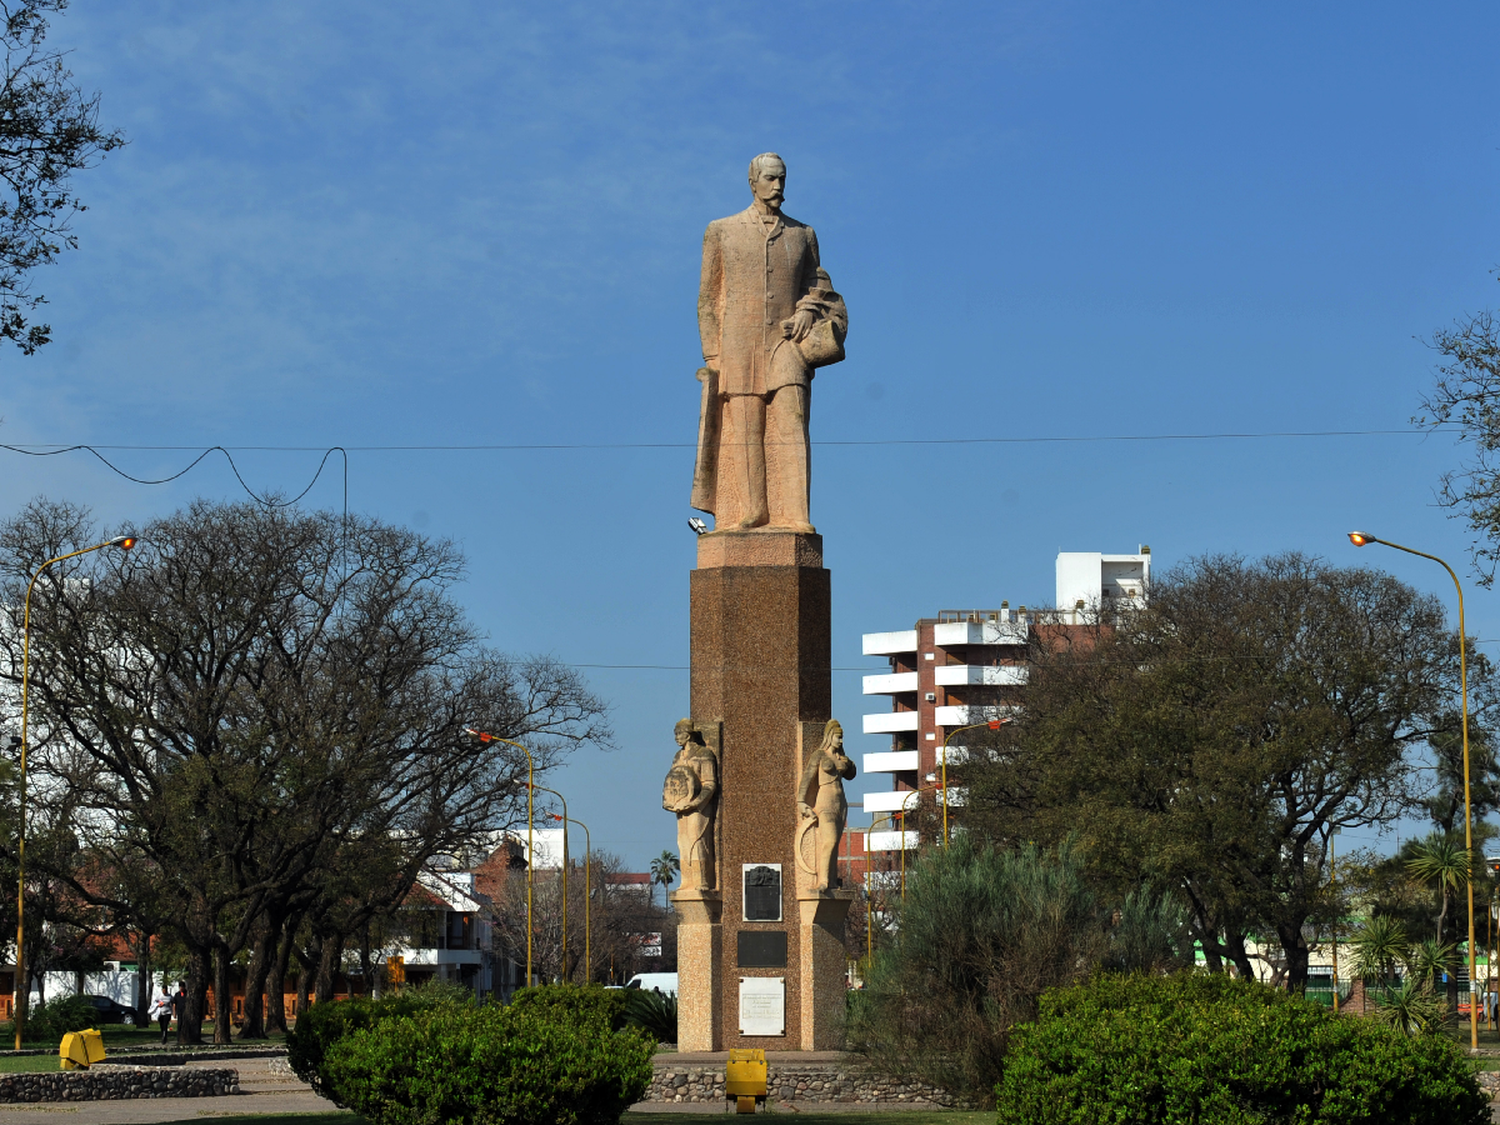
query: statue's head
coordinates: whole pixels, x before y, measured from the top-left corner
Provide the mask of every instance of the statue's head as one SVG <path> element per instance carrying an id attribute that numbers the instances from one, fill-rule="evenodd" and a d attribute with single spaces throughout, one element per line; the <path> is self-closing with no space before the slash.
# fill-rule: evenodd
<path id="1" fill-rule="evenodd" d="M 753 158 L 749 167 L 749 183 L 755 199 L 772 211 L 779 211 L 783 201 L 786 178 L 786 165 L 777 153 L 763 153 Z"/>
<path id="2" fill-rule="evenodd" d="M 832 751 L 842 751 L 842 726 L 837 720 L 831 719 L 826 723 L 822 743 L 822 749 Z"/>
<path id="3" fill-rule="evenodd" d="M 684 746 L 692 739 L 694 732 L 694 724 L 691 718 L 683 718 L 676 723 L 674 729 L 674 738 L 678 746 Z"/>

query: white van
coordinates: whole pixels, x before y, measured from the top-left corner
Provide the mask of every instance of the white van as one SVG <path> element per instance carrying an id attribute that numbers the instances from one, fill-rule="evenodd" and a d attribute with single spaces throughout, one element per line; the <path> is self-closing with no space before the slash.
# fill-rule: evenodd
<path id="1" fill-rule="evenodd" d="M 628 981 L 625 987 L 629 989 L 642 989 L 648 991 L 655 990 L 670 996 L 676 996 L 678 991 L 678 973 L 641 973 L 634 976 Z"/>

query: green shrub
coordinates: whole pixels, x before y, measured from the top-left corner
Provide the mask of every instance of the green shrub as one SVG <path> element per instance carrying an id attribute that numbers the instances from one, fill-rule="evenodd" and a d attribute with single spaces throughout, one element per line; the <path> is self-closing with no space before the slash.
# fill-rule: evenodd
<path id="1" fill-rule="evenodd" d="M 928 850 L 908 874 L 906 896 L 893 939 L 875 954 L 863 1002 L 849 1008 L 848 1041 L 884 1073 L 924 1080 L 959 1095 L 986 1103 L 992 1097 L 1011 1027 L 1033 1018 L 1042 990 L 1086 977 L 1105 952 L 1105 930 L 1094 896 L 1085 883 L 1081 861 L 1069 844 L 1048 852 L 1029 846 L 1010 851 L 979 845 L 967 835 L 959 835 L 945 848 Z"/>
<path id="2" fill-rule="evenodd" d="M 509 1003 L 513 1008 L 563 1022 L 575 1021 L 592 1023 L 616 1031 L 626 1025 L 626 990 L 605 988 L 594 984 L 582 985 L 560 983 L 518 989 Z"/>
<path id="3" fill-rule="evenodd" d="M 97 1017 L 97 1012 L 78 995 L 61 996 L 36 1006 L 28 1012 L 23 1033 L 25 1042 L 58 1046 L 66 1033 L 92 1027 Z"/>
<path id="4" fill-rule="evenodd" d="M 997 1090 L 998 1125 L 1071 1125 L 1076 1122 L 1162 1122 L 1223 1125 L 1318 1125 L 1402 1122 L 1411 1125 L 1478 1125 L 1489 1122 L 1488 1104 L 1468 1063 L 1453 1044 L 1435 1037 L 1412 1039 L 1370 1020 L 1334 1014 L 1314 1003 L 1259 984 L 1203 974 L 1163 977 L 1103 975 L 1088 983 L 1044 995 L 1038 1021 L 1013 1033 Z"/>
<path id="5" fill-rule="evenodd" d="M 676 1043 L 678 1034 L 678 1005 L 676 995 L 668 995 L 654 990 L 628 989 L 620 993 L 626 998 L 624 1003 L 625 1019 L 628 1025 L 642 1029 L 654 1037 L 658 1043 Z"/>
<path id="6" fill-rule="evenodd" d="M 444 987 L 423 986 L 386 995 L 379 1000 L 360 998 L 314 1004 L 299 1016 L 287 1036 L 288 1063 L 297 1075 L 324 1096 L 329 1096 L 322 1070 L 324 1059 L 333 1043 L 356 1031 L 368 1028 L 383 1020 L 410 1016 L 444 1006 L 461 1006 L 473 1000 L 467 991 Z"/>
<path id="7" fill-rule="evenodd" d="M 627 1107 L 643 1095 L 651 1079 L 655 1041 L 637 1030 L 612 1031 L 603 1023 L 599 1006 L 590 1008 L 593 1018 L 567 1018 L 562 1007 L 534 1003 L 507 1006 L 441 1007 L 407 1018 L 382 1021 L 333 1042 L 324 1061 L 324 1075 L 334 1100 L 379 1125 L 614 1125 Z"/>

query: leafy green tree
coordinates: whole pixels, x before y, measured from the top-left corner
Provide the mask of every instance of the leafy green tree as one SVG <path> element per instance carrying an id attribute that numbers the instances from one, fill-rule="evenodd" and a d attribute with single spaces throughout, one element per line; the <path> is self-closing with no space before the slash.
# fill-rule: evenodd
<path id="1" fill-rule="evenodd" d="M 76 248 L 77 240 L 70 230 L 71 218 L 85 208 L 73 193 L 70 177 L 126 143 L 120 131 L 106 131 L 98 124 L 99 93 L 87 94 L 73 82 L 62 52 L 45 45 L 49 14 L 63 12 L 69 0 L 0 0 L 0 49 L 4 55 L 4 79 L 0 86 L 0 243 L 0 339 L 9 339 L 29 355 L 50 341 L 50 325 L 29 322 L 28 315 L 46 299 L 31 290 L 30 275 L 36 267 L 53 263 L 64 248 Z"/>
<path id="2" fill-rule="evenodd" d="M 1292 553 L 1252 562 L 1231 555 L 1194 559 L 1154 583 L 1145 608 L 1084 630 L 1033 629 L 1031 674 L 1019 720 L 971 741 L 978 749 L 961 773 L 970 793 L 960 816 L 971 831 L 1002 842 L 1056 842 L 1076 832 L 1095 876 L 1121 891 L 1144 881 L 1173 889 L 1188 908 L 1194 936 L 1214 965 L 1227 958 L 1246 978 L 1255 975 L 1246 947 L 1249 932 L 1267 933 L 1281 944 L 1289 988 L 1304 987 L 1309 955 L 1304 925 L 1328 925 L 1339 913 L 1328 891 L 1331 831 L 1389 824 L 1417 805 L 1412 769 L 1457 696 L 1458 646 L 1437 600 L 1377 571 L 1338 568 Z"/>

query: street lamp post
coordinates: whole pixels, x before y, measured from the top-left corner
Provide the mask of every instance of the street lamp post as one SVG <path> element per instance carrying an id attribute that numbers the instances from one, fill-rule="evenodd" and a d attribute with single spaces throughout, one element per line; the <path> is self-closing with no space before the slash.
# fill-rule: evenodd
<path id="1" fill-rule="evenodd" d="M 905 841 L 904 814 L 900 812 L 890 812 L 873 818 L 866 835 L 866 877 L 865 881 L 867 920 L 867 969 L 873 958 L 873 915 L 871 889 L 871 857 L 873 853 L 870 842 L 877 825 L 884 821 L 888 827 L 894 823 L 897 817 L 903 817 L 901 840 L 902 846 L 902 881 L 901 885 L 904 898 L 904 861 Z"/>
<path id="2" fill-rule="evenodd" d="M 526 983 L 529 988 L 533 982 L 533 879 L 534 857 L 533 832 L 534 806 L 534 762 L 528 749 L 520 743 L 472 728 L 464 728 L 466 733 L 478 739 L 481 743 L 500 742 L 520 750 L 525 755 L 528 765 L 528 844 L 526 885 L 527 891 L 527 934 Z"/>
<path id="3" fill-rule="evenodd" d="M 1465 844 L 1469 858 L 1468 898 L 1468 973 L 1470 989 L 1471 1050 L 1478 1049 L 1478 1029 L 1477 1008 L 1473 993 L 1475 978 L 1475 924 L 1473 876 L 1472 809 L 1471 811 L 1466 659 L 1467 639 L 1465 624 L 1463 592 L 1458 577 L 1449 564 L 1439 557 L 1358 531 L 1348 533 L 1349 540 L 1358 548 L 1373 542 L 1436 562 L 1444 568 L 1454 583 L 1458 598 L 1460 654 L 1463 776 L 1464 780 Z"/>
<path id="4" fill-rule="evenodd" d="M 117 536 L 107 541 L 50 559 L 37 569 L 29 582 L 23 609 L 23 678 L 21 698 L 22 713 L 19 758 L 18 874 L 16 960 L 13 978 L 15 1049 L 21 1050 L 30 987 L 24 968 L 24 862 L 26 821 L 29 679 L 29 608 L 32 591 L 43 572 L 56 563 L 108 547 L 130 550 L 138 540 L 132 536 Z"/>
<path id="5" fill-rule="evenodd" d="M 954 728 L 945 735 L 942 746 L 941 779 L 941 787 L 943 795 L 943 822 L 942 846 L 946 847 L 949 838 L 948 819 L 948 809 L 947 768 L 949 740 L 955 735 L 962 732 L 986 727 L 992 730 L 998 730 L 1001 725 L 1012 720 L 1002 719 L 967 725 Z"/>
<path id="6" fill-rule="evenodd" d="M 1336 892 L 1334 898 L 1334 912 L 1332 954 L 1332 1010 L 1336 1015 L 1339 1011 L 1339 973 L 1338 964 L 1339 910 Z M 1334 839 L 1340 830 L 1336 827 L 1331 830 L 1329 839 L 1330 851 L 1330 887 L 1336 886 L 1336 843 Z"/>
<path id="7" fill-rule="evenodd" d="M 559 792 L 544 786 L 534 785 L 533 788 L 552 794 L 562 803 L 563 813 L 561 817 L 551 813 L 553 819 L 561 820 L 564 825 L 562 868 L 562 954 L 560 967 L 566 975 L 568 945 L 567 941 L 568 925 L 568 852 L 567 826 L 568 820 L 566 799 Z"/>
<path id="8" fill-rule="evenodd" d="M 585 953 L 586 983 L 592 983 L 591 938 L 591 834 L 587 825 L 583 822 L 573 818 L 570 822 L 584 829 L 586 837 L 585 874 L 586 881 L 585 902 Z"/>

